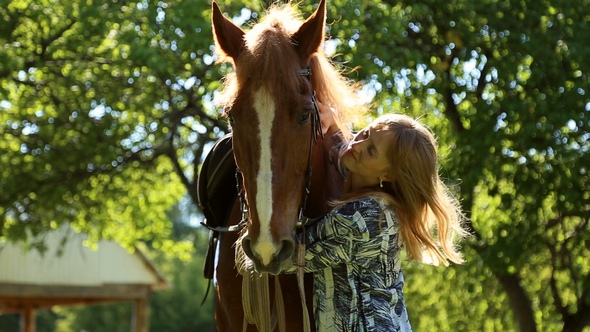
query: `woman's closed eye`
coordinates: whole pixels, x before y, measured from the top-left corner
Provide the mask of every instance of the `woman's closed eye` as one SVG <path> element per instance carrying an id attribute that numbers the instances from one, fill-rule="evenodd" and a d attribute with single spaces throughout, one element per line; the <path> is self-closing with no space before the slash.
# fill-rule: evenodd
<path id="1" fill-rule="evenodd" d="M 376 156 L 376 147 L 369 141 L 369 143 L 366 150 L 369 156 L 374 157 Z M 370 136 L 370 131 L 365 129 L 365 130 L 361 131 L 359 136 L 364 140 L 368 140 Z"/>
<path id="2" fill-rule="evenodd" d="M 367 130 L 363 130 L 359 132 L 358 132 L 356 136 L 354 137 L 354 141 L 364 140 L 368 138 L 369 136 L 369 134 Z"/>

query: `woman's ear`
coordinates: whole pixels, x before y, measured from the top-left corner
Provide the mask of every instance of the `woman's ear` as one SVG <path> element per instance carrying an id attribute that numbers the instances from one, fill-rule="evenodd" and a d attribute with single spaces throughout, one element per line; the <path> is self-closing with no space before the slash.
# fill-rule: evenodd
<path id="1" fill-rule="evenodd" d="M 382 181 L 387 182 L 394 182 L 395 180 L 395 178 L 389 174 L 387 173 L 385 173 L 381 175 L 380 179 L 382 179 Z"/>

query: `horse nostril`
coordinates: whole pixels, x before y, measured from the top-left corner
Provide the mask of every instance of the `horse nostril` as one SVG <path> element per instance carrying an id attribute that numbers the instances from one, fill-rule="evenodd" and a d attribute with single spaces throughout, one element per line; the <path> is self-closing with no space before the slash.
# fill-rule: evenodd
<path id="1" fill-rule="evenodd" d="M 242 239 L 242 248 L 245 254 L 251 259 L 255 258 L 254 257 L 251 247 L 251 241 L 248 237 Z"/>
<path id="2" fill-rule="evenodd" d="M 291 238 L 286 238 L 281 241 L 282 246 L 280 250 L 276 257 L 278 262 L 282 262 L 287 260 L 290 259 L 293 254 L 295 250 L 295 243 L 293 239 Z"/>

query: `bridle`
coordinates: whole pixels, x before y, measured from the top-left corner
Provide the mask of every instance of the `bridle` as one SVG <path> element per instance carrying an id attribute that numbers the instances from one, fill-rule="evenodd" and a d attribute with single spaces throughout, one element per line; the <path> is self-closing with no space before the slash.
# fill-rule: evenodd
<path id="1" fill-rule="evenodd" d="M 322 130 L 318 105 L 315 90 L 312 90 L 312 109 L 310 121 L 311 121 L 311 136 L 308 157 L 308 163 L 306 172 L 305 187 L 302 194 L 301 204 L 300 204 L 296 228 L 300 228 L 305 226 L 314 220 L 307 217 L 303 214 L 306 207 L 308 197 L 311 189 L 312 167 L 313 145 L 318 142 L 318 137 L 324 137 Z M 235 177 L 241 214 L 241 219 L 238 224 L 226 227 L 208 227 L 209 229 L 220 232 L 239 232 L 248 225 L 250 221 L 249 216 L 249 206 L 245 196 L 245 190 L 242 184 L 243 175 L 239 167 L 236 167 Z M 298 76 L 305 76 L 311 82 L 312 69 L 309 66 L 298 71 Z"/>

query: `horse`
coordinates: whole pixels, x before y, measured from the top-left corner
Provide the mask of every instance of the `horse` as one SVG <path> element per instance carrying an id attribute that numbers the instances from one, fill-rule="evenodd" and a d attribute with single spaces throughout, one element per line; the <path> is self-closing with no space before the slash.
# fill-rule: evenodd
<path id="1" fill-rule="evenodd" d="M 282 269 L 292 263 L 297 244 L 295 234 L 304 217 L 318 218 L 330 211 L 329 202 L 340 196 L 344 179 L 328 158 L 333 137 L 322 132 L 318 103 L 325 105 L 320 112 L 330 112 L 341 136 L 348 140 L 352 135 L 348 126 L 363 108 L 357 97 L 357 86 L 345 77 L 323 52 L 326 23 L 326 2 L 322 0 L 313 14 L 302 21 L 293 5 L 273 5 L 259 22 L 245 31 L 226 18 L 216 2 L 212 3 L 212 25 L 218 63 L 230 63 L 234 70 L 225 76 L 219 103 L 231 127 L 233 154 L 238 170 L 240 194 L 229 215 L 229 226 L 242 228 L 240 232 L 225 232 L 220 236 L 216 271 L 215 319 L 218 331 L 303 331 L 314 312 L 305 303 L 312 303 L 312 280 L 310 275 L 305 275 L 303 282 L 305 290 L 302 298 L 296 274 L 280 274 Z M 247 285 L 256 280 L 267 280 L 267 287 L 259 286 L 253 291 Z"/>

